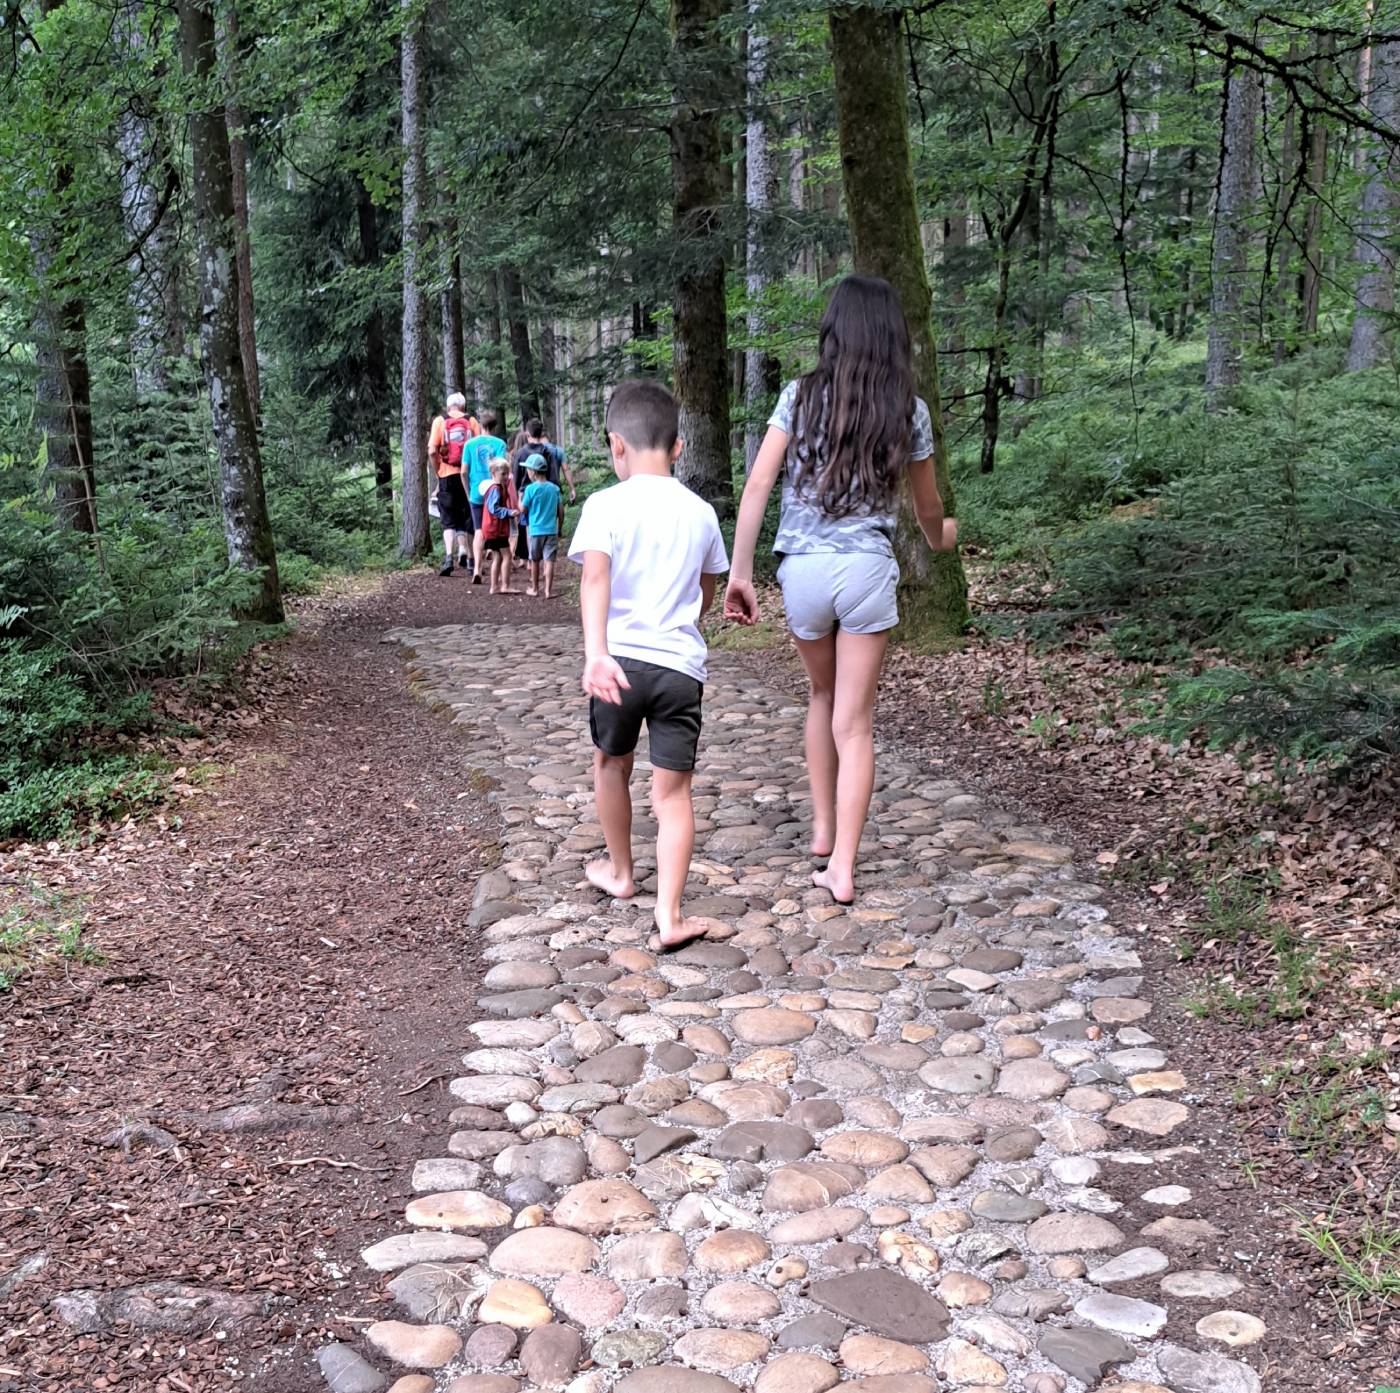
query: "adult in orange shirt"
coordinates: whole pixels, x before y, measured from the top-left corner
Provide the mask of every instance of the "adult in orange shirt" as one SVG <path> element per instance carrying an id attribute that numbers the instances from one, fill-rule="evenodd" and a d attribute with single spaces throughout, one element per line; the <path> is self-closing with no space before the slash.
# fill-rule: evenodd
<path id="1" fill-rule="evenodd" d="M 467 557 L 471 554 L 473 523 L 462 468 L 463 453 L 468 442 L 482 432 L 479 423 L 466 413 L 466 398 L 460 393 L 452 393 L 447 400 L 446 413 L 433 421 L 428 442 L 428 456 L 437 477 L 435 494 L 443 530 L 445 559 L 439 575 L 450 576 L 454 568 L 454 551 L 462 570 L 468 569 Z"/>

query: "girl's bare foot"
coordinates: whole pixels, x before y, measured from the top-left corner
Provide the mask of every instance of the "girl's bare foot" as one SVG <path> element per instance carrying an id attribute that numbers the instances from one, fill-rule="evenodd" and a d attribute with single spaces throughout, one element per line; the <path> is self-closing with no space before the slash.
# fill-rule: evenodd
<path id="1" fill-rule="evenodd" d="M 829 865 L 826 869 L 813 872 L 811 879 L 815 886 L 827 890 L 838 904 L 847 905 L 854 903 L 855 894 L 854 890 L 853 875 L 838 873 Z"/>
<path id="2" fill-rule="evenodd" d="M 831 855 L 834 848 L 834 835 L 829 832 L 822 832 L 814 827 L 810 845 L 810 855 L 816 858 L 827 858 Z"/>
<path id="3" fill-rule="evenodd" d="M 655 917 L 659 941 L 661 948 L 668 950 L 680 947 L 686 943 L 705 936 L 706 928 L 703 920 L 682 915 L 674 916 L 661 914 L 658 910 Z"/>
<path id="4" fill-rule="evenodd" d="M 629 899 L 635 894 L 635 884 L 631 874 L 621 875 L 615 871 L 612 861 L 609 859 L 589 864 L 585 869 L 585 876 L 591 884 L 613 898 L 620 899 Z"/>
<path id="5" fill-rule="evenodd" d="M 534 597 L 538 594 L 537 590 L 532 588 L 527 588 L 526 592 L 527 596 Z"/>

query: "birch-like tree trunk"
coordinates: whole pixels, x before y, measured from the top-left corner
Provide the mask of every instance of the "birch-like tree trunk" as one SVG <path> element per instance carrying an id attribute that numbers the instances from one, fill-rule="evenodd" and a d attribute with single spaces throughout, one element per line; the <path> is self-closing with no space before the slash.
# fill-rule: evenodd
<path id="1" fill-rule="evenodd" d="M 772 355 L 752 343 L 766 328 L 761 301 L 775 277 L 765 258 L 766 223 L 776 197 L 778 179 L 769 119 L 765 112 L 773 39 L 760 20 L 761 0 L 748 0 L 749 22 L 746 73 L 748 111 L 745 137 L 746 287 L 748 302 L 746 329 L 751 342 L 744 355 L 745 436 L 744 447 L 746 472 L 751 469 L 764 433 L 764 420 L 776 394 L 778 366 Z"/>
<path id="2" fill-rule="evenodd" d="M 1395 260 L 1393 242 L 1396 231 L 1396 178 L 1400 168 L 1394 144 L 1370 136 L 1366 154 L 1366 181 L 1362 196 L 1355 255 L 1362 268 L 1355 294 L 1355 309 L 1347 358 L 1347 371 L 1364 371 L 1385 363 L 1389 358 L 1390 320 L 1395 304 Z M 1400 42 L 1381 43 L 1372 50 L 1366 104 L 1374 123 L 1394 132 L 1400 125 Z"/>
<path id="3" fill-rule="evenodd" d="M 401 408 L 402 508 L 399 555 L 407 560 L 425 554 L 429 548 L 428 493 L 426 446 L 428 411 L 426 402 L 428 333 L 426 296 L 422 283 L 424 251 L 424 200 L 426 191 L 423 20 L 418 0 L 401 0 L 401 118 L 403 294 L 401 364 Z"/>
<path id="4" fill-rule="evenodd" d="M 722 518 L 732 515 L 734 508 L 730 458 L 730 394 L 725 293 L 725 239 L 721 213 L 729 191 L 730 172 L 723 159 L 722 114 L 731 86 L 728 64 L 732 51 L 717 29 L 729 9 L 724 0 L 672 0 L 670 18 L 676 77 L 670 133 L 673 225 L 677 268 L 673 296 L 673 373 L 685 447 L 676 471 L 680 481 L 711 503 Z"/>
<path id="5" fill-rule="evenodd" d="M 244 615 L 266 623 L 282 622 L 283 614 L 274 544 L 266 505 L 256 423 L 249 395 L 239 337 L 238 271 L 233 178 L 227 126 L 215 48 L 215 26 L 211 0 L 178 0 L 179 47 L 182 66 L 195 104 L 188 120 L 200 288 L 200 347 L 219 462 L 219 499 L 230 566 L 259 574 L 257 593 Z"/>
<path id="6" fill-rule="evenodd" d="M 240 348 L 254 421 L 261 419 L 260 371 L 257 356 L 247 168 L 246 134 L 248 119 L 238 94 L 241 64 L 237 0 L 223 0 L 216 32 L 227 95 L 225 111 L 232 173 L 234 214 L 237 228 L 238 318 Z"/>
<path id="7" fill-rule="evenodd" d="M 832 12 L 829 19 L 835 74 L 838 136 L 854 264 L 858 273 L 883 277 L 895 287 L 909 324 L 917 386 L 930 411 L 934 440 L 934 464 L 947 515 L 954 516 L 954 499 L 948 471 L 929 282 L 921 242 L 910 147 L 907 88 L 898 10 L 845 6 Z M 894 545 L 901 570 L 900 589 L 905 630 L 934 636 L 960 633 L 968 621 L 966 577 L 958 553 L 932 553 L 920 533 L 905 494 Z"/>
<path id="8" fill-rule="evenodd" d="M 1218 410 L 1227 391 L 1239 382 L 1246 334 L 1245 299 L 1251 217 L 1256 193 L 1256 133 L 1261 107 L 1261 83 L 1257 73 L 1238 69 L 1228 75 L 1213 236 L 1211 297 L 1205 377 L 1206 409 Z"/>
<path id="9" fill-rule="evenodd" d="M 128 300 L 134 320 L 131 349 L 134 383 L 139 399 L 170 391 L 172 365 L 181 350 L 183 334 L 178 283 L 177 237 L 172 205 L 177 181 L 159 114 L 151 110 L 142 92 L 133 92 L 117 114 L 116 143 L 121 158 L 120 175 L 124 231 L 134 250 L 128 262 Z M 118 43 L 137 66 L 144 61 L 150 44 L 143 24 L 148 18 L 140 0 L 126 0 L 116 17 Z"/>

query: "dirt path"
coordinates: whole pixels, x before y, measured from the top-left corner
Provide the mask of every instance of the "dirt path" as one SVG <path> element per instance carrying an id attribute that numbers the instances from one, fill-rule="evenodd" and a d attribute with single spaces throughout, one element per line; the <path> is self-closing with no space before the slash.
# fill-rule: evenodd
<path id="1" fill-rule="evenodd" d="M 85 938 L 104 962 L 27 979 L 0 1006 L 0 1390 L 128 1388 L 146 1393 L 223 1389 L 258 1371 L 258 1389 L 304 1390 L 306 1349 L 345 1335 L 380 1296 L 352 1258 L 362 1237 L 399 1206 L 441 1083 L 413 1086 L 453 1069 L 480 975 L 466 926 L 472 884 L 496 827 L 465 772 L 465 738 L 407 693 L 400 650 L 380 640 L 391 625 L 563 618 L 563 604 L 500 596 L 421 573 L 393 576 L 373 595 L 318 602 L 300 635 L 271 652 L 270 700 L 208 792 L 183 805 L 179 827 L 148 824 L 84 853 L 58 852 L 0 861 L 0 876 L 56 882 L 87 899 Z M 75 1301 L 79 1333 L 58 1319 L 52 1299 L 72 1290 L 109 1293 L 104 1302 Z M 135 1139 L 128 1158 L 113 1134 L 126 1123 L 154 1123 L 169 1135 Z M 110 1294 L 157 1281 L 199 1290 L 129 1294 L 125 1311 L 112 1311 Z M 248 1102 L 257 1109 L 234 1117 L 217 1111 Z M 503 636 L 503 664 L 517 641 Z"/>

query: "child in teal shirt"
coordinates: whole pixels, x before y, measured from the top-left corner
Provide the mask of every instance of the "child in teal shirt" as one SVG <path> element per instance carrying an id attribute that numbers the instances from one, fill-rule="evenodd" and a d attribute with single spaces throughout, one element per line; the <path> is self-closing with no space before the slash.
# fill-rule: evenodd
<path id="1" fill-rule="evenodd" d="M 529 455 L 524 463 L 530 479 L 521 497 L 521 510 L 528 529 L 529 553 L 529 576 L 527 595 L 542 594 L 545 599 L 552 598 L 553 575 L 557 553 L 562 496 L 559 487 L 548 480 L 548 465 L 542 454 Z"/>

